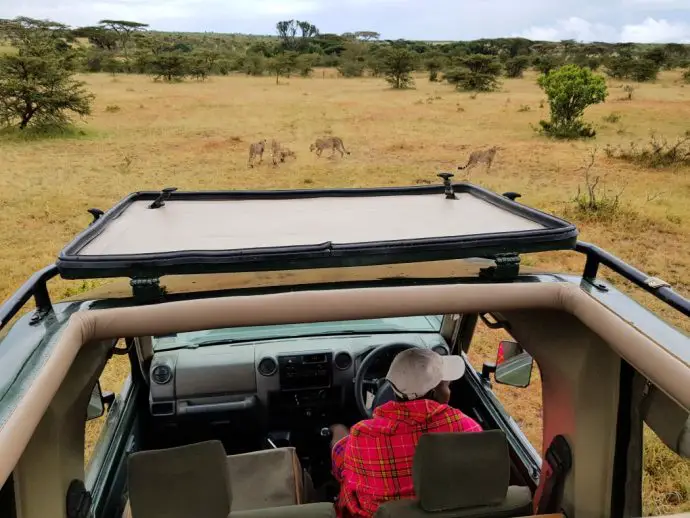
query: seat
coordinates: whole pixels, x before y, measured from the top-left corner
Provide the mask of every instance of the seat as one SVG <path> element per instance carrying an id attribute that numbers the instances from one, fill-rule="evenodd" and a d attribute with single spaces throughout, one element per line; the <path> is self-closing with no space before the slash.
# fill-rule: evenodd
<path id="1" fill-rule="evenodd" d="M 422 436 L 417 446 L 413 462 L 413 481 L 416 498 L 391 501 L 381 505 L 375 514 L 375 518 L 509 518 L 533 515 L 532 495 L 528 487 L 510 486 L 510 461 L 507 441 L 504 432 L 497 430 L 475 433 L 429 433 Z"/>
<path id="2" fill-rule="evenodd" d="M 188 518 L 195 515 L 204 518 L 291 518 L 301 516 L 308 518 L 335 518 L 334 506 L 328 503 L 308 504 L 303 501 L 304 487 L 302 471 L 293 448 L 283 448 L 227 457 L 220 441 L 208 441 L 169 449 L 137 452 L 130 455 L 128 460 L 129 500 L 124 516 L 131 518 Z"/>

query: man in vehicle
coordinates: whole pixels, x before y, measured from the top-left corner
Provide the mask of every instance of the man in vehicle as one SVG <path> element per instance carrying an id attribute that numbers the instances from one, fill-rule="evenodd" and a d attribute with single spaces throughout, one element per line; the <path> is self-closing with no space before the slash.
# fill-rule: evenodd
<path id="1" fill-rule="evenodd" d="M 333 473 L 340 484 L 340 491 L 336 508 L 341 518 L 358 517 L 372 517 L 380 505 L 389 500 L 414 497 L 412 466 L 415 449 L 422 434 L 430 432 L 470 432 L 481 431 L 480 424 L 447 404 L 450 398 L 449 382 L 464 376 L 465 364 L 460 356 L 442 356 L 428 349 L 414 348 L 399 353 L 391 364 L 386 378 L 393 388 L 395 399 L 375 408 L 373 418 L 356 423 L 349 432 L 344 425 L 333 425 L 332 451 Z"/>

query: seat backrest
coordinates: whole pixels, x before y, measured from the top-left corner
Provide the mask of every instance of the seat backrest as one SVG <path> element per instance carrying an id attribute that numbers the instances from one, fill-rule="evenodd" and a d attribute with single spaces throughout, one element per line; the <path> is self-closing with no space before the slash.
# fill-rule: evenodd
<path id="1" fill-rule="evenodd" d="M 416 498 L 390 501 L 381 505 L 375 514 L 375 518 L 430 518 L 435 516 L 445 518 L 509 518 L 532 515 L 532 494 L 528 487 L 509 486 L 510 476 L 510 462 L 508 444 L 504 433 L 499 430 L 472 433 L 429 433 L 421 436 L 416 449 L 413 464 L 413 480 Z"/>
<path id="2" fill-rule="evenodd" d="M 227 460 L 233 492 L 232 511 L 243 511 L 301 504 L 305 502 L 303 484 L 304 475 L 294 447 L 287 447 L 275 449 L 263 450 L 229 456 Z"/>
<path id="3" fill-rule="evenodd" d="M 413 478 L 415 493 L 423 510 L 436 511 L 483 506 L 497 505 L 505 499 L 510 481 L 510 463 L 508 445 L 504 432 L 497 430 L 475 433 L 433 433 L 425 434 L 421 437 L 415 452 L 413 467 Z"/>
<path id="4" fill-rule="evenodd" d="M 188 518 L 192 516 L 207 518 L 227 518 L 230 512 L 232 499 L 225 451 L 220 441 L 208 441 L 174 448 L 137 452 L 130 455 L 128 461 L 128 479 L 131 514 L 133 518 Z"/>

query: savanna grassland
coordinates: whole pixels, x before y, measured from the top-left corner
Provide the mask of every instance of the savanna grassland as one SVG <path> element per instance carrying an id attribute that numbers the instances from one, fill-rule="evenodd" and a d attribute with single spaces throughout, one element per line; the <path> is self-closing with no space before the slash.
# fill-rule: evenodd
<path id="1" fill-rule="evenodd" d="M 596 140 L 564 142 L 545 139 L 530 127 L 548 116 L 548 105 L 532 71 L 522 79 L 504 79 L 500 91 L 478 95 L 456 92 L 451 85 L 430 82 L 417 74 L 415 89 L 392 91 L 381 78 L 343 79 L 333 70 L 316 69 L 313 78 L 271 78 L 234 75 L 172 84 L 158 83 L 145 76 L 96 74 L 80 76 L 96 96 L 93 114 L 75 137 L 38 140 L 10 139 L 0 140 L 0 298 L 4 299 L 34 271 L 54 261 L 61 247 L 90 223 L 89 207 L 106 209 L 130 192 L 172 186 L 182 189 L 259 189 L 386 186 L 437 182 L 436 172 L 457 169 L 474 149 L 496 145 L 502 147 L 489 175 L 481 167 L 471 171 L 469 181 L 499 192 L 516 191 L 524 195 L 519 201 L 577 222 L 583 240 L 599 244 L 644 271 L 670 282 L 682 295 L 690 295 L 690 168 L 647 169 L 605 155 L 606 144 L 627 146 L 631 142 L 647 143 L 651 130 L 672 141 L 690 128 L 690 86 L 684 86 L 678 72 L 663 72 L 657 82 L 637 85 L 632 100 L 627 100 L 621 84 L 610 80 L 608 102 L 588 108 L 584 117 L 598 129 Z M 672 455 L 647 431 L 645 487 L 645 509 L 648 515 L 690 510 L 690 466 Z M 533 443 L 540 447 L 540 387 L 537 373 L 528 391 L 497 387 L 500 396 Z M 619 196 L 620 207 L 605 217 L 578 211 L 572 200 L 584 185 L 584 168 L 594 147 L 599 147 L 590 174 L 600 177 L 598 190 Z M 262 166 L 247 168 L 248 145 L 263 138 L 276 138 L 296 152 L 297 158 L 273 168 L 268 153 Z M 523 258 L 523 264 L 578 273 L 584 262 L 580 255 L 562 253 Z M 340 135 L 351 156 L 318 159 L 309 152 L 309 145 L 317 136 Z M 649 297 L 634 295 L 686 333 L 690 332 L 690 322 Z M 477 360 L 495 355 L 496 337 L 484 329 L 471 356 Z M 112 363 L 103 377 L 104 389 L 119 391 L 127 365 Z M 83 285 L 57 281 L 52 286 L 57 295 L 69 295 Z M 98 424 L 90 424 L 89 440 L 92 445 Z M 632 293 L 623 282 L 615 283 Z"/>

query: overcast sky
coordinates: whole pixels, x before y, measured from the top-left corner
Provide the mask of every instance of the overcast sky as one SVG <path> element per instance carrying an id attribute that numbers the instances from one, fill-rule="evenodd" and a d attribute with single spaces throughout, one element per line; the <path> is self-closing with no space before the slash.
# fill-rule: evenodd
<path id="1" fill-rule="evenodd" d="M 47 18 L 75 26 L 95 24 L 100 18 L 125 19 L 148 23 L 152 29 L 176 31 L 199 31 L 274 34 L 276 21 L 293 18 L 311 21 L 323 32 L 341 33 L 362 30 L 373 30 L 381 33 L 383 38 L 400 38 L 434 40 L 462 40 L 486 37 L 522 36 L 533 39 L 555 40 L 574 39 L 579 41 L 690 42 L 690 0 L 368 0 L 0 0 L 0 19 L 23 15 L 38 18 Z"/>

